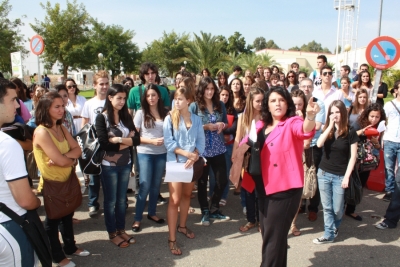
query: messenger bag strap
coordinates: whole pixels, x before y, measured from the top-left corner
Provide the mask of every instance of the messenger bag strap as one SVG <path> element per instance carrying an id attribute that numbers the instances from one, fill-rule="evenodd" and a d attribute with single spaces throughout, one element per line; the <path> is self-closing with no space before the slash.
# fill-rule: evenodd
<path id="1" fill-rule="evenodd" d="M 400 115 L 400 112 L 396 105 L 395 105 L 393 101 L 394 100 L 390 101 L 398 112 Z"/>
<path id="2" fill-rule="evenodd" d="M 6 215 L 14 221 L 19 225 L 22 227 L 24 227 L 25 223 L 30 223 L 24 220 L 17 214 L 12 210 L 5 205 L 4 203 L 0 202 L 0 212 L 4 213 Z"/>

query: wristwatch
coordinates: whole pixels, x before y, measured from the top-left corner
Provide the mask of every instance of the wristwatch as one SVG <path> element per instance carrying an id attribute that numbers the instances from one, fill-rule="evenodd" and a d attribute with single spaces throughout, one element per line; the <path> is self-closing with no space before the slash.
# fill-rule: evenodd
<path id="1" fill-rule="evenodd" d="M 122 137 L 119 137 L 118 142 L 121 143 L 122 143 Z"/>

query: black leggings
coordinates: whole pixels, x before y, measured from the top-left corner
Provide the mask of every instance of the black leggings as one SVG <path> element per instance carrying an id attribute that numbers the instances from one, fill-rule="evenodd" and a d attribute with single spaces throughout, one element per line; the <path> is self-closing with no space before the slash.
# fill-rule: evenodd
<path id="1" fill-rule="evenodd" d="M 226 162 L 224 153 L 213 157 L 206 157 L 207 162 L 203 169 L 203 173 L 201 177 L 198 181 L 198 199 L 200 206 L 201 210 L 203 211 L 210 208 L 209 204 L 207 200 L 207 184 L 209 172 L 209 168 L 211 167 L 215 176 L 215 186 L 211 201 L 211 207 L 219 208 L 219 202 L 221 199 L 223 191 L 225 188 L 228 181 L 227 179 Z"/>

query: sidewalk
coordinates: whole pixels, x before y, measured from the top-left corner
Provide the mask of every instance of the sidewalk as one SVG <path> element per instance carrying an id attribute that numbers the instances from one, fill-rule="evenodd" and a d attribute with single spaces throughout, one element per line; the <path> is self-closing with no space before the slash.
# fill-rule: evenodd
<path id="1" fill-rule="evenodd" d="M 187 226 L 197 235 L 192 241 L 179 233 L 177 237 L 178 245 L 184 253 L 180 256 L 175 256 L 170 253 L 167 243 L 168 237 L 168 230 L 167 225 L 160 225 L 148 220 L 145 212 L 141 227 L 141 232 L 133 234 L 138 242 L 125 249 L 118 248 L 109 241 L 104 222 L 102 197 L 100 201 L 101 206 L 99 215 L 95 218 L 89 218 L 87 210 L 87 190 L 85 191 L 82 205 L 75 213 L 75 218 L 79 219 L 80 223 L 74 225 L 75 235 L 77 245 L 90 251 L 92 255 L 88 257 L 71 257 L 78 266 L 180 266 L 259 266 L 261 261 L 261 237 L 255 227 L 246 233 L 240 233 L 238 228 L 247 222 L 241 210 L 239 197 L 233 195 L 233 188 L 231 188 L 223 213 L 231 217 L 231 221 L 223 222 L 214 221 L 208 228 L 199 224 L 201 217 L 197 197 L 191 201 L 192 206 L 196 208 L 196 212 L 189 215 Z M 378 230 L 373 226 L 381 220 L 373 217 L 382 217 L 389 203 L 381 200 L 383 194 L 372 191 L 365 190 L 361 205 L 357 207 L 357 213 L 364 218 L 362 222 L 356 221 L 345 215 L 339 233 L 334 243 L 321 245 L 312 244 L 313 239 L 321 236 L 323 232 L 323 212 L 319 211 L 317 221 L 313 222 L 308 221 L 306 214 L 299 214 L 297 224 L 302 233 L 299 237 L 288 235 L 288 242 L 291 247 L 288 251 L 288 266 L 399 266 L 400 258 L 400 228 L 383 230 Z M 128 194 L 129 204 L 126 217 L 126 231 L 132 235 L 131 226 L 135 209 L 135 199 L 134 194 Z M 166 218 L 167 204 L 158 206 L 157 215 L 161 218 Z M 161 192 L 164 197 L 169 197 L 167 184 L 162 184 Z M 43 205 L 39 210 L 42 220 L 44 213 Z M 78 175 L 82 179 L 80 171 Z"/>

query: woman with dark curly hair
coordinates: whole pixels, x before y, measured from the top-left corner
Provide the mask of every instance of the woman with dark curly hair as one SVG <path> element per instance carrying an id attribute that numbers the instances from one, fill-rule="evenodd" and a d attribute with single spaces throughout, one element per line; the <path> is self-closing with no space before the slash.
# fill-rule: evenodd
<path id="1" fill-rule="evenodd" d="M 210 225 L 210 219 L 230 220 L 228 216 L 223 215 L 219 209 L 221 197 L 227 183 L 225 152 L 226 148 L 224 140 L 223 131 L 228 127 L 228 123 L 226 111 L 224 103 L 220 101 L 220 99 L 217 87 L 211 77 L 203 77 L 200 82 L 196 93 L 197 115 L 201 118 L 206 140 L 205 145 L 205 149 L 201 156 L 205 158 L 207 162 L 202 175 L 198 182 L 198 199 L 202 213 L 201 223 L 206 226 Z M 207 182 L 210 168 L 212 168 L 216 181 L 216 183 L 210 204 L 207 199 Z"/>
<path id="2" fill-rule="evenodd" d="M 304 176 L 302 159 L 303 147 L 303 141 L 312 137 L 315 132 L 315 117 L 320 109 L 317 103 L 313 102 L 311 97 L 308 103 L 304 120 L 295 114 L 296 108 L 288 91 L 279 87 L 272 87 L 265 95 L 262 107 L 262 120 L 256 124 L 257 133 L 257 141 L 260 145 L 261 167 L 261 175 L 252 175 L 259 199 L 260 220 L 261 232 L 263 240 L 262 251 L 262 261 L 261 266 L 287 266 L 287 234 L 294 217 L 298 210 L 303 188 Z M 240 157 L 237 152 L 233 157 L 233 165 L 239 164 Z M 232 167 L 230 180 L 238 178 L 239 173 L 235 173 Z M 247 147 L 248 135 L 241 142 L 242 146 Z"/>
<path id="3" fill-rule="evenodd" d="M 384 110 L 382 106 L 378 103 L 374 103 L 366 107 L 357 120 L 352 126 L 355 131 L 357 131 L 357 136 L 358 134 L 360 142 L 365 142 L 366 140 L 370 140 L 374 146 L 377 155 L 379 155 L 379 150 L 381 149 L 380 140 L 381 134 L 378 136 L 365 136 L 365 130 L 369 128 L 377 128 L 381 121 L 386 121 L 386 115 Z M 350 217 L 356 220 L 361 221 L 363 218 L 355 213 L 355 205 L 347 204 L 345 214 Z M 363 187 L 366 185 L 368 178 L 370 174 L 370 171 L 363 172 L 359 172 L 359 176 Z"/>

